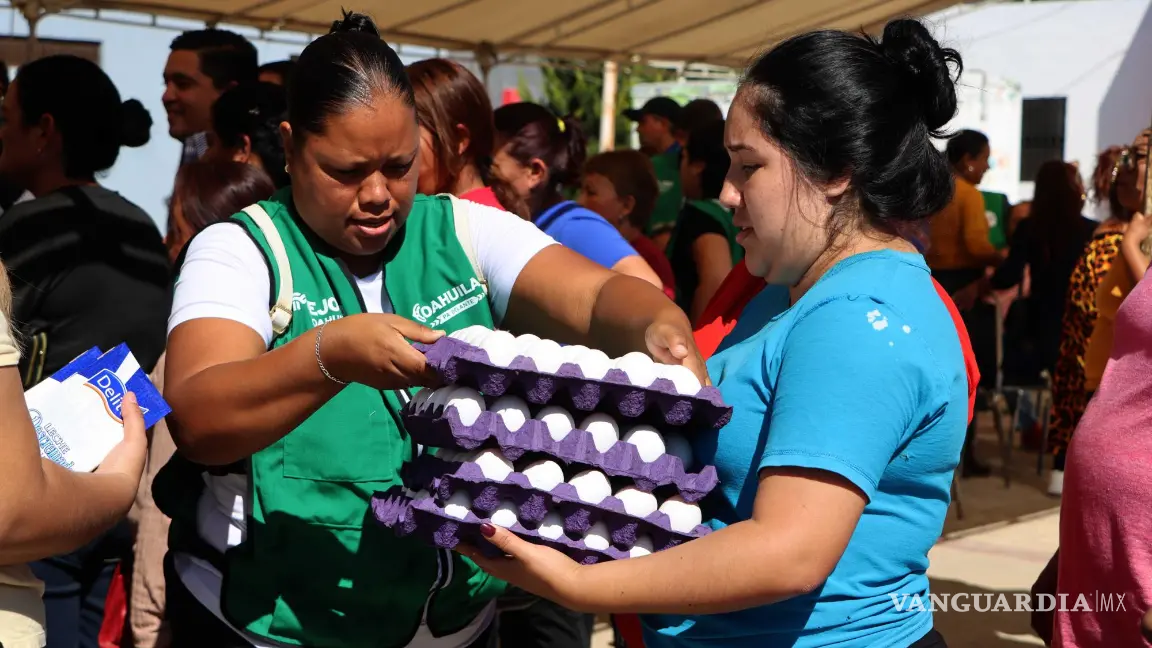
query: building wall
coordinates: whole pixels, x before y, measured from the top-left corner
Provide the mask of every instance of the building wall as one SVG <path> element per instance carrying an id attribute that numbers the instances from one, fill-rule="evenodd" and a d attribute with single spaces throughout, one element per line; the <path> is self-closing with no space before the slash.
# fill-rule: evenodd
<path id="1" fill-rule="evenodd" d="M 928 18 L 940 40 L 961 52 L 966 69 L 982 71 L 1019 82 L 1023 98 L 1067 97 L 1065 140 L 1065 159 L 1078 162 L 1086 175 L 1091 172 L 1097 152 L 1108 145 L 1130 142 L 1139 129 L 1147 126 L 1152 115 L 1152 71 L 1147 62 L 1152 59 L 1152 15 L 1149 0 L 1081 0 L 1070 2 L 1056 1 L 971 5 L 941 12 Z M 1030 196 L 1030 183 L 1020 189 Z"/>

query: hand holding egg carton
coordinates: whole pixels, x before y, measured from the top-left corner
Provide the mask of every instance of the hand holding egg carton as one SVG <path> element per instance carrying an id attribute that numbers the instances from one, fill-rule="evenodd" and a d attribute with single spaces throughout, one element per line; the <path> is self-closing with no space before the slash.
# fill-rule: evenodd
<path id="1" fill-rule="evenodd" d="M 688 422 L 721 425 L 731 413 L 715 394 L 707 393 L 688 369 L 657 364 L 642 354 L 630 354 L 614 363 L 603 353 L 580 347 L 561 348 L 555 342 L 472 327 L 422 349 L 450 386 L 420 392 L 404 411 L 405 423 L 415 442 L 440 449 L 407 465 L 403 474 L 409 497 L 396 493 L 380 494 L 372 501 L 377 520 L 401 534 L 418 533 L 439 547 L 452 548 L 460 541 L 485 547 L 478 530 L 482 522 L 503 526 L 530 540 L 550 545 L 585 563 L 645 555 L 706 534 L 698 502 L 719 484 L 713 466 L 690 474 L 693 459 L 687 438 L 675 432 L 664 435 L 657 429 Z M 657 427 L 627 418 L 651 420 L 651 404 L 663 401 Z M 607 410 L 614 405 L 625 430 Z M 574 362 L 561 362 L 560 353 L 566 354 Z M 567 391 L 556 383 L 569 380 Z M 670 376 L 660 385 L 656 375 Z"/>

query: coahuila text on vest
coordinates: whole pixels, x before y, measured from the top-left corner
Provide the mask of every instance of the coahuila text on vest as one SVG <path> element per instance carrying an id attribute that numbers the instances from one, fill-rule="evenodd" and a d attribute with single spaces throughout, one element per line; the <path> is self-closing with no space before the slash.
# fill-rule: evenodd
<path id="1" fill-rule="evenodd" d="M 467 285 L 461 284 L 447 290 L 437 297 L 426 304 L 418 303 L 412 307 L 412 318 L 431 328 L 437 328 L 452 319 L 457 315 L 485 301 L 486 293 L 483 284 L 474 276 Z"/>

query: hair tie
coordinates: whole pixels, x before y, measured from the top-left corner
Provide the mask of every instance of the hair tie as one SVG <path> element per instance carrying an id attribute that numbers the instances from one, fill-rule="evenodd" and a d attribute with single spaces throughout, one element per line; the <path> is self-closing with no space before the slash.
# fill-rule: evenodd
<path id="1" fill-rule="evenodd" d="M 566 127 L 564 122 L 562 118 L 557 118 L 557 121 L 559 132 L 563 134 L 565 131 Z"/>

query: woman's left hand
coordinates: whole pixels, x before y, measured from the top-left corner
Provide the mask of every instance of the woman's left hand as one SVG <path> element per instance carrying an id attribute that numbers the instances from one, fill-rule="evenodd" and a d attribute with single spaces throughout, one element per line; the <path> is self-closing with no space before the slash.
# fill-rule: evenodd
<path id="1" fill-rule="evenodd" d="M 687 325 L 687 319 L 682 322 L 655 321 L 645 330 L 645 342 L 649 352 L 656 361 L 666 364 L 683 365 L 692 371 L 703 385 L 712 385 L 704 360 L 695 344 L 691 329 Z"/>
<path id="2" fill-rule="evenodd" d="M 488 541 L 504 553 L 505 557 L 487 558 L 474 546 L 460 545 L 455 550 L 470 559 L 489 574 L 536 595 L 578 611 L 579 580 L 581 565 L 554 549 L 525 541 L 506 529 L 490 524 L 483 524 L 480 531 Z"/>

